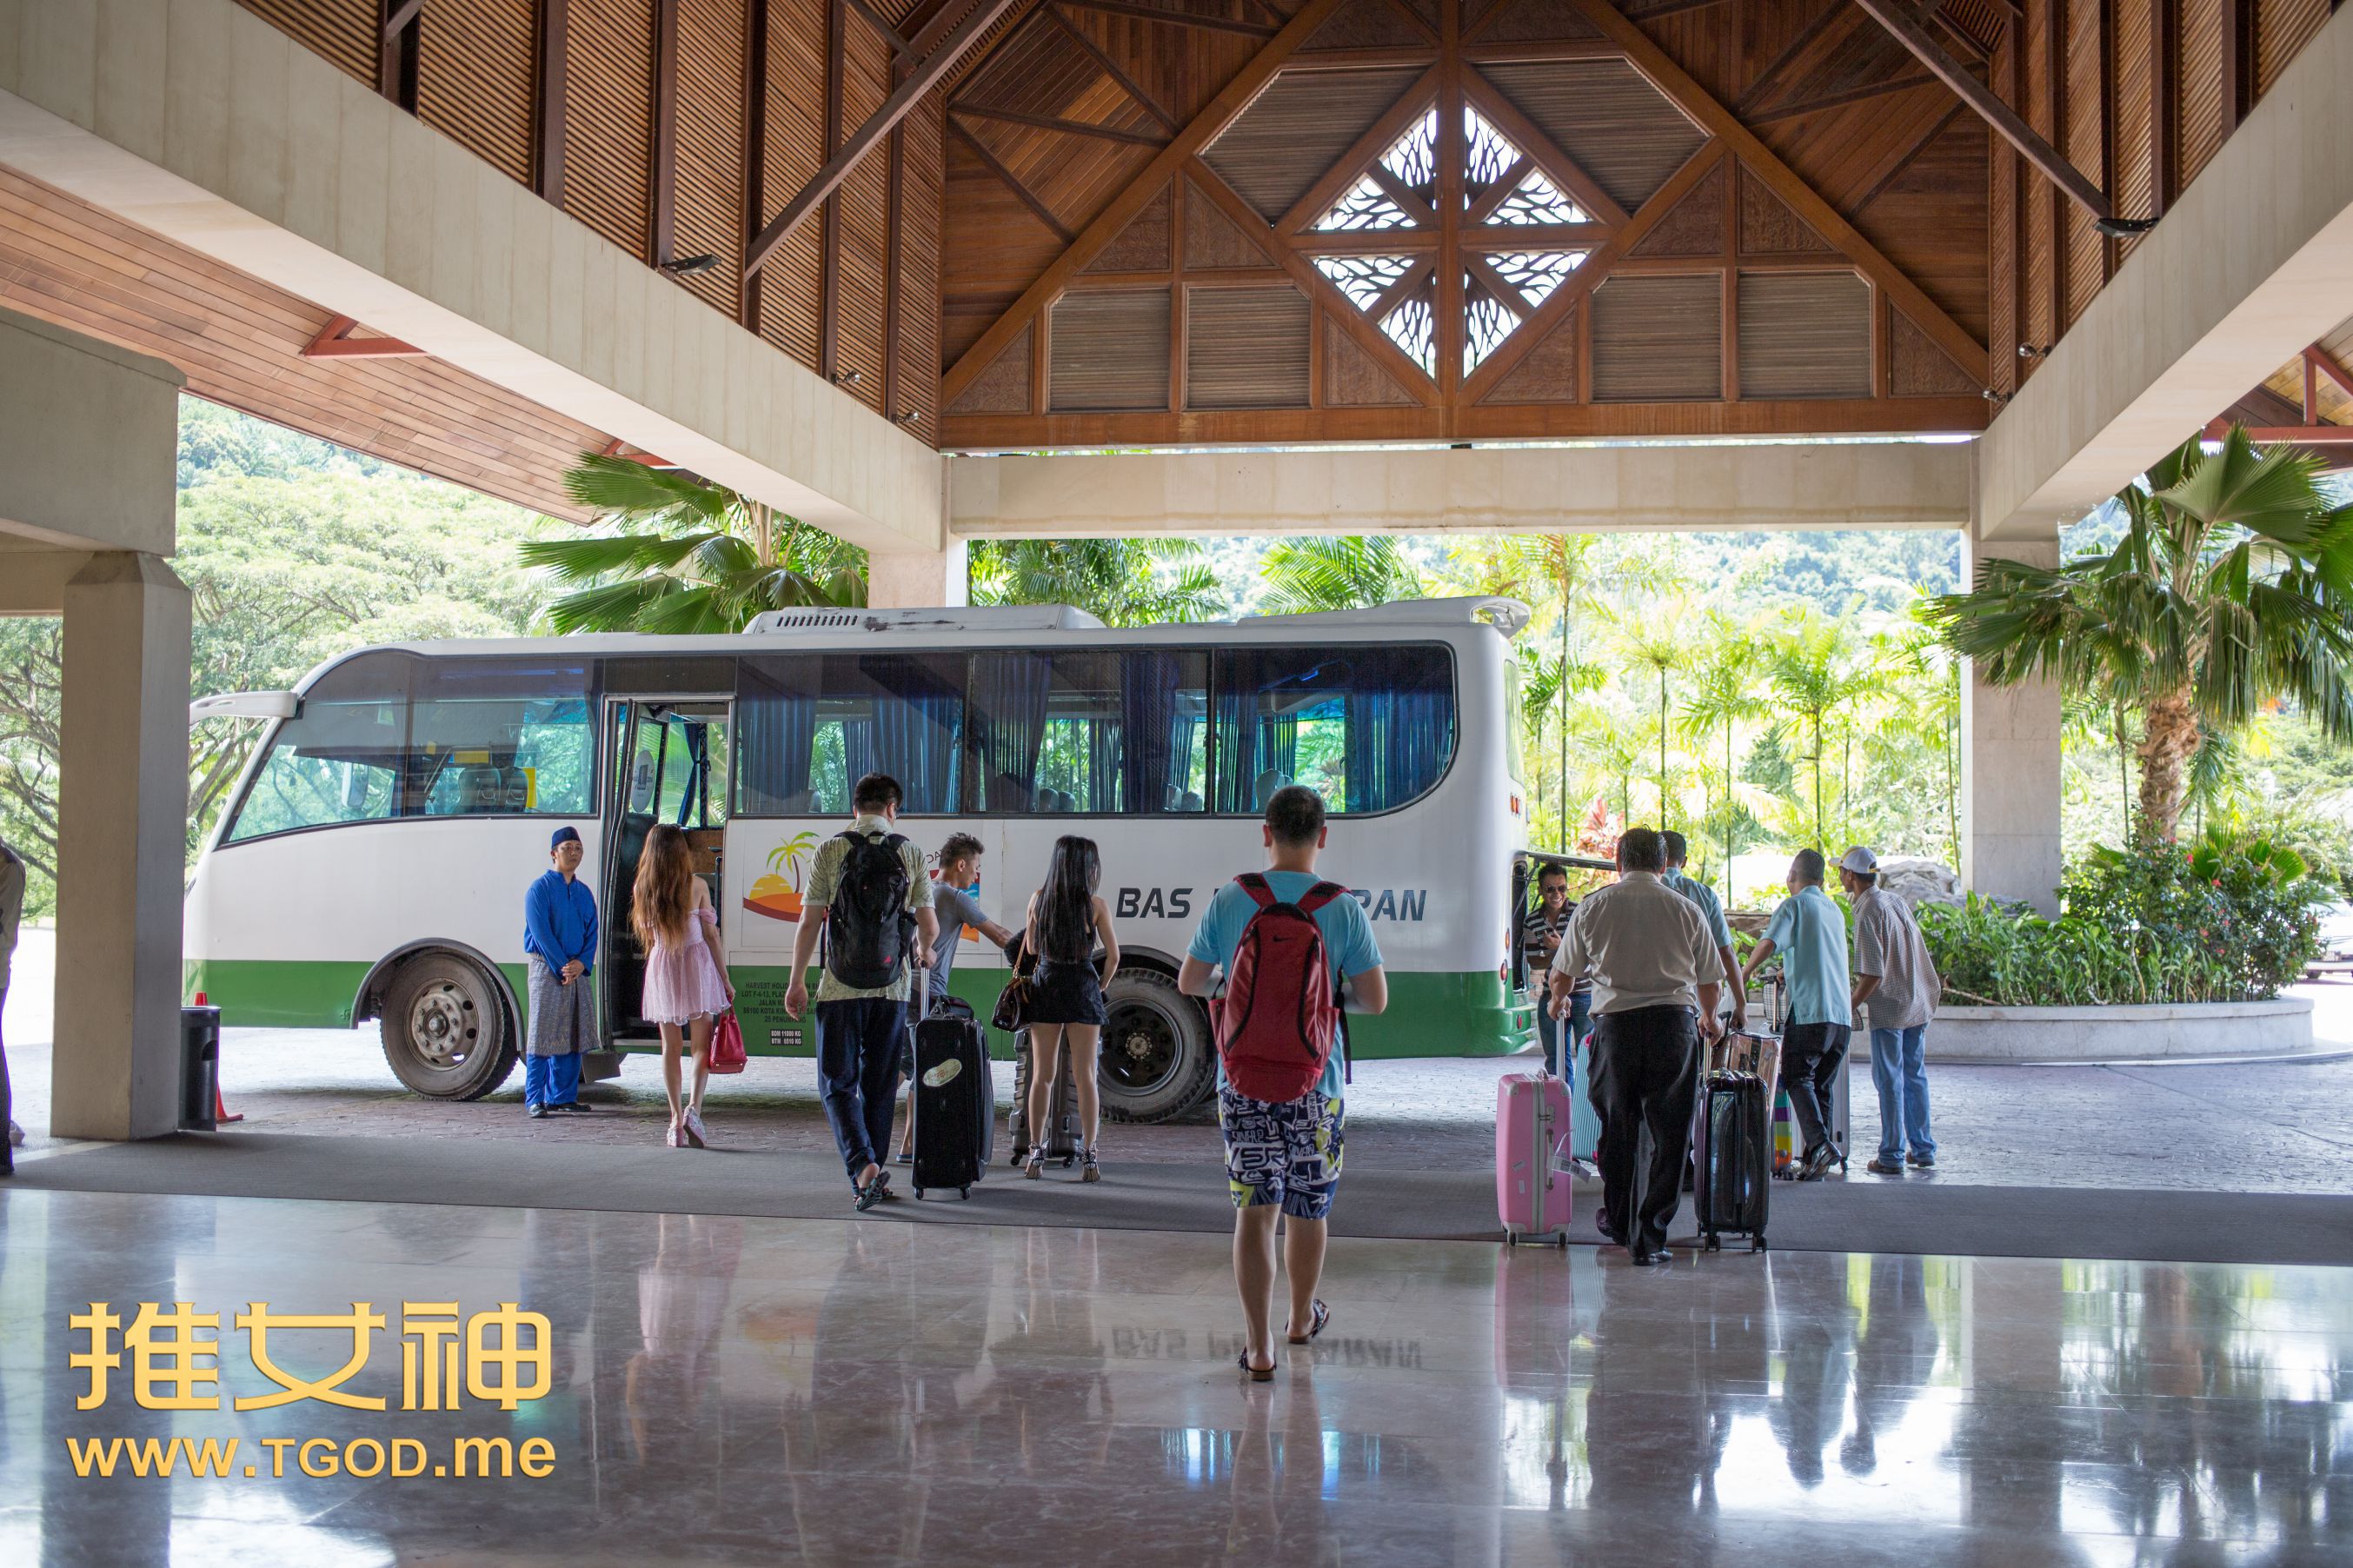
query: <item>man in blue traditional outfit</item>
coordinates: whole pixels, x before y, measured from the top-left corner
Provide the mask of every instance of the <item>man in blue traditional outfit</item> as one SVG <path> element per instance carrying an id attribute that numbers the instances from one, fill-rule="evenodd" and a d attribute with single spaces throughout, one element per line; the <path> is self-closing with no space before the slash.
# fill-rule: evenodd
<path id="1" fill-rule="evenodd" d="M 529 1019 L 525 1045 L 525 1096 L 527 1114 L 535 1120 L 553 1112 L 587 1112 L 593 1108 L 577 1100 L 582 1054 L 597 1045 L 596 1016 L 590 974 L 596 951 L 598 921 L 595 895 L 577 877 L 585 848 L 575 829 L 566 825 L 554 830 L 551 843 L 552 868 L 532 883 L 525 899 L 525 938 Z"/>

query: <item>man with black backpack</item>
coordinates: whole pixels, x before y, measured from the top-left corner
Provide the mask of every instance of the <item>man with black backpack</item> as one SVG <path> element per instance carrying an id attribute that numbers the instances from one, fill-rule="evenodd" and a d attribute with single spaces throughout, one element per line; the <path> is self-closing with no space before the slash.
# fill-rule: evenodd
<path id="1" fill-rule="evenodd" d="M 1187 994 L 1208 998 L 1219 968 L 1226 975 L 1223 996 L 1209 1004 L 1219 1053 L 1218 1100 L 1229 1187 L 1237 1213 L 1233 1258 L 1248 1332 L 1240 1363 L 1254 1382 L 1271 1380 L 1275 1363 L 1271 1329 L 1277 1215 L 1287 1215 L 1284 1257 L 1291 1289 L 1287 1341 L 1303 1346 L 1322 1331 L 1331 1314 L 1315 1294 L 1324 1255 L 1328 1216 L 1342 1166 L 1345 1061 L 1339 992 L 1345 978 L 1356 1012 L 1377 1015 L 1388 1003 L 1382 960 L 1363 907 L 1344 887 L 1317 879 L 1315 865 L 1326 837 L 1323 801 L 1305 786 L 1285 785 L 1267 799 L 1263 830 L 1269 868 L 1235 879 L 1211 899 L 1183 963 L 1178 986 Z"/>
<path id="2" fill-rule="evenodd" d="M 822 933 L 826 961 L 818 989 L 816 1022 L 822 1100 L 861 1212 L 892 1196 L 883 1159 L 890 1146 L 897 1070 L 901 1060 L 912 972 L 928 966 L 938 931 L 923 852 L 892 829 L 903 792 L 895 778 L 870 773 L 853 787 L 851 828 L 820 846 L 807 886 L 785 1004 L 788 1016 L 800 1017 L 810 999 L 803 978 Z"/>

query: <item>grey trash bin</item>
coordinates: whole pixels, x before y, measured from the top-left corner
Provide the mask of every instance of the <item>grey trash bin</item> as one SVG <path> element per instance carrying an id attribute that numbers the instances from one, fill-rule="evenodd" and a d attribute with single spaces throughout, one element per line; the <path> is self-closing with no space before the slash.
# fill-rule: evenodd
<path id="1" fill-rule="evenodd" d="M 188 1005 L 181 1009 L 179 1129 L 185 1131 L 216 1131 L 220 1009 L 210 1005 Z"/>

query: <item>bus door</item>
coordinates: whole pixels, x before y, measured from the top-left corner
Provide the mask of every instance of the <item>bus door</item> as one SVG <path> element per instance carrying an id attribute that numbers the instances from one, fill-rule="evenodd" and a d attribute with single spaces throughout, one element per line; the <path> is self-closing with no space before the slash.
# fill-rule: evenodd
<path id="1" fill-rule="evenodd" d="M 602 889 L 605 1005 L 617 1038 L 657 1038 L 658 1030 L 643 1019 L 640 1009 L 646 954 L 630 924 L 631 893 L 646 838 L 655 825 L 667 824 L 684 829 L 697 874 L 704 880 L 724 927 L 725 917 L 722 889 L 723 842 L 730 795 L 732 702 L 724 699 L 618 698 L 607 700 L 608 773 Z"/>

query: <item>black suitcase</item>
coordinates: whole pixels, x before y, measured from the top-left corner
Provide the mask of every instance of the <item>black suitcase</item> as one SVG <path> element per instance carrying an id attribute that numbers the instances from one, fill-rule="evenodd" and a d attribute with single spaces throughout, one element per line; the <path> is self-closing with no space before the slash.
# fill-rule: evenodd
<path id="1" fill-rule="evenodd" d="M 1066 1040 L 1063 1049 L 1060 1079 L 1051 1088 L 1049 1099 L 1046 1156 L 1068 1168 L 1075 1164 L 1079 1153 L 1080 1137 L 1075 1100 L 1075 1077 L 1073 1058 Z M 1008 1123 L 1012 1149 L 1010 1163 L 1018 1167 L 1026 1161 L 1029 1142 L 1027 1108 L 1029 1081 L 1033 1067 L 1030 1036 L 1026 1029 L 1016 1036 L 1014 1100 Z"/>
<path id="2" fill-rule="evenodd" d="M 983 1178 L 992 1155 L 995 1104 L 993 1079 L 987 1056 L 985 1032 L 968 1005 L 953 996 L 941 998 L 914 1028 L 915 1074 L 910 1099 L 913 1125 L 913 1187 L 919 1200 L 928 1188 L 955 1188 L 968 1200 L 970 1185 Z"/>
<path id="3" fill-rule="evenodd" d="M 1703 1085 L 1694 1201 L 1705 1249 L 1718 1251 L 1724 1233 L 1745 1234 L 1751 1239 L 1752 1251 L 1764 1251 L 1772 1165 L 1770 1110 L 1764 1078 L 1751 1072 L 1709 1073 Z"/>

